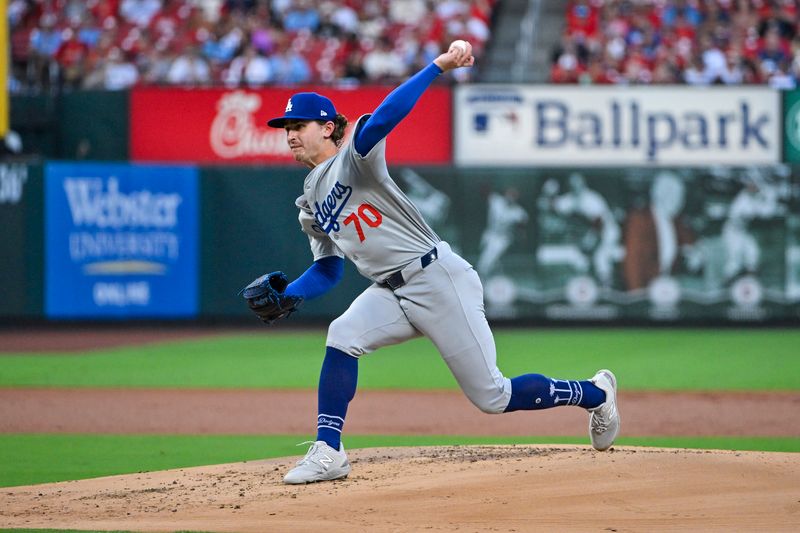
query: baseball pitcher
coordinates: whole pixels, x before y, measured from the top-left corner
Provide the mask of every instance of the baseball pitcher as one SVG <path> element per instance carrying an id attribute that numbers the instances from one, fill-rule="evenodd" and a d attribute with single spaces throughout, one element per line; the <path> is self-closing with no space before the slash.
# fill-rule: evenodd
<path id="1" fill-rule="evenodd" d="M 314 262 L 301 276 L 290 283 L 282 272 L 269 273 L 255 280 L 242 291 L 250 307 L 265 323 L 289 316 L 302 302 L 324 294 L 340 281 L 345 257 L 353 262 L 361 274 L 374 282 L 329 326 L 318 391 L 317 436 L 304 458 L 284 476 L 284 483 L 297 484 L 347 477 L 351 469 L 341 438 L 348 406 L 356 391 L 359 358 L 380 348 L 424 335 L 434 343 L 464 393 L 478 409 L 490 414 L 576 405 L 588 410 L 591 444 L 598 450 L 610 449 L 621 427 L 616 400 L 616 378 L 609 370 L 600 370 L 589 380 L 562 380 L 531 373 L 508 379 L 497 367 L 494 339 L 484 314 L 483 287 L 475 269 L 439 238 L 389 175 L 385 157 L 386 137 L 412 109 L 426 88 L 443 72 L 474 64 L 470 43 L 455 40 L 447 52 L 395 89 L 373 113 L 359 117 L 350 139 L 343 139 L 347 121 L 328 98 L 315 93 L 297 93 L 288 100 L 283 116 L 268 121 L 269 127 L 284 128 L 294 159 L 312 169 L 304 180 L 302 195 L 296 200 L 301 228 L 308 238 Z"/>

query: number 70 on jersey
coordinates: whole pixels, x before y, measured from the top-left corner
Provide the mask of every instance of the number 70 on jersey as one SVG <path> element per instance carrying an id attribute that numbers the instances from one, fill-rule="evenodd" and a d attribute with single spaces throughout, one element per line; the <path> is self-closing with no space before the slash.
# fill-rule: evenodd
<path id="1" fill-rule="evenodd" d="M 353 224 L 361 242 L 363 242 L 366 238 L 362 224 L 362 222 L 371 228 L 375 228 L 381 225 L 383 219 L 381 213 L 374 207 L 368 203 L 364 203 L 359 206 L 356 211 L 347 216 L 344 220 L 344 224 L 347 225 Z"/>

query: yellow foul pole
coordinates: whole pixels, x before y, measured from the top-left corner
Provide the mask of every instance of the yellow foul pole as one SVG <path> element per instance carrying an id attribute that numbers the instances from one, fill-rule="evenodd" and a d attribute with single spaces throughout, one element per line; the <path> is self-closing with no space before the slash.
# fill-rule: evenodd
<path id="1" fill-rule="evenodd" d="M 8 84 L 8 69 L 10 54 L 10 39 L 8 29 L 8 0 L 0 0 L 0 42 L 3 46 L 0 50 L 0 138 L 6 137 L 9 127 L 9 107 Z"/>

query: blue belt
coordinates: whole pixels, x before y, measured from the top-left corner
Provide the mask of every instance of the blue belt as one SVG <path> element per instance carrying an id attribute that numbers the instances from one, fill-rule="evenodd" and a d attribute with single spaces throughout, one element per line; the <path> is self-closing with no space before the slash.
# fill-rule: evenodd
<path id="1" fill-rule="evenodd" d="M 379 285 L 387 287 L 394 291 L 400 288 L 407 283 L 402 274 L 402 270 L 399 270 L 388 276 L 383 282 L 379 283 Z M 438 259 L 438 253 L 436 247 L 435 247 L 424 255 L 419 258 L 420 263 L 422 268 L 425 268 Z"/>

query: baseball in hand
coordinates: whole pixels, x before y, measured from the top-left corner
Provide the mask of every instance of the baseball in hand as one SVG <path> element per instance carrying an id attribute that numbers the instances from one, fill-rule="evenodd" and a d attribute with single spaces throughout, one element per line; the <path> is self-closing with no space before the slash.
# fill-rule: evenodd
<path id="1" fill-rule="evenodd" d="M 469 42 L 462 40 L 455 40 L 450 45 L 446 53 L 442 54 L 433 61 L 442 71 L 446 71 L 461 67 L 473 66 L 474 62 L 474 58 L 472 55 L 472 48 Z"/>
<path id="2" fill-rule="evenodd" d="M 463 40 L 456 40 L 451 43 L 450 47 L 451 51 L 454 48 L 459 48 L 462 54 L 466 53 L 467 47 L 467 42 Z"/>

